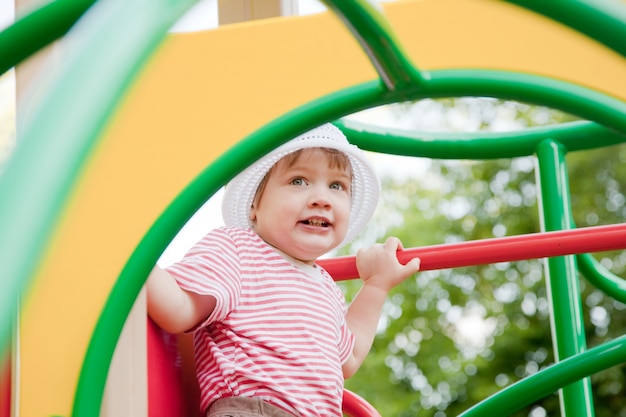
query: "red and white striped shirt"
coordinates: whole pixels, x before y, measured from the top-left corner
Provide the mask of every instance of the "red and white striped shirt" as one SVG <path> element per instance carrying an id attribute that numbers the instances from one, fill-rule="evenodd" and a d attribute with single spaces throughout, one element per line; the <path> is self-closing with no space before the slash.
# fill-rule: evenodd
<path id="1" fill-rule="evenodd" d="M 257 397 L 296 415 L 307 416 L 342 416 L 341 406 L 343 387 L 342 363 L 348 359 L 354 344 L 354 337 L 348 329 L 345 318 L 346 308 L 344 296 L 327 272 L 317 266 L 321 273 L 319 277 L 313 277 L 283 257 L 251 230 L 224 226 L 209 233 L 189 251 L 182 261 L 167 269 L 185 290 L 214 296 L 217 301 L 215 310 L 195 331 L 196 370 L 201 391 L 201 407 L 205 411 L 211 403 L 219 398 L 233 396 Z"/>

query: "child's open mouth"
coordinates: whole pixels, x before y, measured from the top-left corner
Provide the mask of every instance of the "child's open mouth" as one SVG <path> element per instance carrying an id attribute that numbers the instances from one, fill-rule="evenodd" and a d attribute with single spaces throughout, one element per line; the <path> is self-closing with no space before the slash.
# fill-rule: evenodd
<path id="1" fill-rule="evenodd" d="M 301 223 L 308 225 L 319 227 L 328 227 L 330 224 L 328 222 L 321 220 L 315 219 L 312 219 L 308 220 L 303 220 Z"/>

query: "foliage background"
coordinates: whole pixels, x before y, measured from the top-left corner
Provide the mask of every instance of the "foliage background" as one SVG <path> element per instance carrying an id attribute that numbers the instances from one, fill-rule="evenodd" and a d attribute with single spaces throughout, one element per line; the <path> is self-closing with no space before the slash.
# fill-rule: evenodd
<path id="1" fill-rule="evenodd" d="M 554 363 L 547 300 L 542 260 L 525 261 L 419 273 L 395 289 L 390 295 L 372 351 L 358 374 L 346 383 L 346 387 L 367 399 L 384 416 L 413 416 L 434 417 L 455 416 L 499 390 Z M 384 177 L 381 206 L 367 230 L 344 252 L 353 254 L 358 248 L 393 235 L 398 236 L 407 248 L 443 243 L 539 232 L 534 157 L 481 161 L 416 160 L 416 164 L 427 164 L 420 176 Z M 417 130 L 506 130 L 570 121 L 571 116 L 540 107 L 488 99 L 451 99 L 400 104 L 390 107 L 398 125 Z M 626 146 L 621 145 L 590 151 L 570 153 L 567 157 L 575 222 L 579 227 L 623 222 L 626 215 L 624 188 L 626 171 L 620 167 L 626 160 Z M 626 320 L 625 306 L 595 289 L 581 277 L 581 288 L 588 347 L 595 346 L 622 334 Z M 626 366 L 618 366 L 592 376 L 596 416 L 626 416 L 626 405 L 623 400 Z M 560 415 L 558 397 L 555 393 L 513 415 L 539 417 Z M 612 272 L 623 276 L 626 265 L 626 252 L 594 254 Z M 353 281 L 342 284 L 349 300 L 356 292 L 360 283 Z"/>

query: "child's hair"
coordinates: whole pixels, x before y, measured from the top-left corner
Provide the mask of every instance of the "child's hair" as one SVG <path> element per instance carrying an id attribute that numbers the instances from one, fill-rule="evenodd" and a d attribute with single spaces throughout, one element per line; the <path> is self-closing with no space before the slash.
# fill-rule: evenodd
<path id="1" fill-rule="evenodd" d="M 310 149 L 320 149 L 328 156 L 329 168 L 333 169 L 336 168 L 348 172 L 350 180 L 352 177 L 352 170 L 350 160 L 346 154 L 336 149 L 320 147 L 322 148 L 307 148 Z M 263 193 L 265 186 L 270 175 L 274 170 L 278 163 L 282 161 L 289 167 L 293 166 L 299 159 L 304 149 L 299 149 L 285 156 L 270 168 L 270 169 L 263 177 L 255 193 L 253 200 L 253 204 L 258 204 L 258 201 Z"/>

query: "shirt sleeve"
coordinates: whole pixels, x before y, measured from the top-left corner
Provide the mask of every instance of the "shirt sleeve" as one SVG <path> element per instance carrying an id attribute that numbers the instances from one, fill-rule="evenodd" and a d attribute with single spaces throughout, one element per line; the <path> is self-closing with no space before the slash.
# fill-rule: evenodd
<path id="1" fill-rule="evenodd" d="M 200 326 L 222 320 L 238 305 L 241 289 L 241 264 L 236 244 L 226 230 L 220 228 L 212 231 L 191 248 L 181 261 L 172 265 L 166 269 L 176 280 L 181 288 L 187 291 L 203 295 L 212 295 L 216 300 L 216 306 L 212 313 Z"/>

